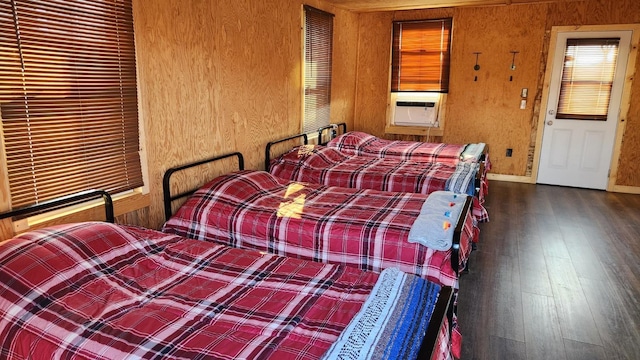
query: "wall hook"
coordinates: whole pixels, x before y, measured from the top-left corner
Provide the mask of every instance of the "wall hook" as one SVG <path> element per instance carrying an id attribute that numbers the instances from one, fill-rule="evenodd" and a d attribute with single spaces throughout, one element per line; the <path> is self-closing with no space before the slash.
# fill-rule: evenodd
<path id="1" fill-rule="evenodd" d="M 480 65 L 478 63 L 479 55 L 482 53 L 480 52 L 474 52 L 474 53 L 476 56 L 476 62 L 473 68 L 476 72 L 477 71 L 480 69 Z M 478 76 L 474 76 L 474 81 L 477 81 Z"/>
<path id="2" fill-rule="evenodd" d="M 515 61 L 516 55 L 517 53 L 518 55 L 519 51 L 510 51 L 510 52 L 512 55 L 512 62 L 510 68 L 513 72 L 516 68 Z M 513 81 L 513 76 L 511 75 L 509 80 L 512 81 Z"/>
<path id="3" fill-rule="evenodd" d="M 474 70 L 477 71 L 480 69 L 480 65 L 478 63 L 479 55 L 482 53 L 480 52 L 474 52 L 474 53 L 476 56 L 476 62 L 474 66 Z"/>
<path id="4" fill-rule="evenodd" d="M 516 68 L 515 61 L 516 54 L 520 53 L 518 52 L 520 51 L 510 51 L 511 54 L 512 52 L 512 61 L 510 69 L 513 70 L 517 69 Z"/>

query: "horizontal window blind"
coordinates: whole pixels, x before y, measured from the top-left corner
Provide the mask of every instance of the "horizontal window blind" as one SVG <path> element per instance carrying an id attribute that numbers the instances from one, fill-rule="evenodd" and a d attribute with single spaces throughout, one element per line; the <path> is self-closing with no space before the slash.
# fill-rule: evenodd
<path id="1" fill-rule="evenodd" d="M 0 45 L 1 73 L 0 103 L 12 207 L 32 204 L 60 196 L 92 188 L 100 189 L 115 193 L 143 186 L 139 154 L 138 118 L 135 55 L 131 0 L 67 0 L 63 1 L 19 0 L 0 0 Z"/>
<path id="2" fill-rule="evenodd" d="M 568 39 L 566 47 L 558 106 L 556 118 L 563 119 L 594 120 L 606 121 L 618 55 L 619 39 Z"/>
<path id="3" fill-rule="evenodd" d="M 305 6 L 305 38 L 304 89 L 304 109 L 303 132 L 311 132 L 330 123 L 330 111 L 332 64 L 333 16 L 333 15 L 309 6 Z"/>
<path id="4" fill-rule="evenodd" d="M 447 19 L 393 22 L 392 77 L 391 92 L 411 91 L 448 93 L 449 81 L 450 55 L 452 23 L 451 17 Z"/>

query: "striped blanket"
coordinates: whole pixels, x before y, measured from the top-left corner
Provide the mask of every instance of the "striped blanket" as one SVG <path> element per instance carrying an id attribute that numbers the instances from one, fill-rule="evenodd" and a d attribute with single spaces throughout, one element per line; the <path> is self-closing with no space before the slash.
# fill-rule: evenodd
<path id="1" fill-rule="evenodd" d="M 420 278 L 403 273 L 396 269 L 391 268 L 383 271 L 371 294 L 363 306 L 362 310 L 358 313 L 325 355 L 322 359 L 370 359 L 389 360 L 396 359 L 400 360 L 417 358 L 421 343 L 420 334 L 425 334 L 429 321 L 427 317 L 415 319 L 414 311 L 427 314 L 433 313 L 434 306 L 438 298 L 440 287 L 432 283 L 426 282 Z M 397 321 L 399 318 L 404 326 L 389 327 L 389 324 Z"/>

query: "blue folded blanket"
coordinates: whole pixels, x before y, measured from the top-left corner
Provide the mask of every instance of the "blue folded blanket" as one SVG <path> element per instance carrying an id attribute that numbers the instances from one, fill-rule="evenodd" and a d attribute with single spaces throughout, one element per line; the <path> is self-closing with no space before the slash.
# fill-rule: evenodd
<path id="1" fill-rule="evenodd" d="M 323 356 L 323 360 L 336 359 L 371 360 L 397 360 L 412 359 L 417 357 L 423 337 L 428 326 L 439 295 L 440 287 L 436 284 L 416 276 L 404 273 L 395 268 L 388 268 L 383 270 L 374 288 L 360 310 L 341 334 L 337 340 Z"/>
<path id="2" fill-rule="evenodd" d="M 473 196 L 474 194 L 475 188 L 474 184 L 476 175 L 479 169 L 479 164 L 475 163 L 465 163 L 463 162 L 456 165 L 456 169 L 446 182 L 445 186 L 445 190 L 461 194 L 467 194 Z"/>
<path id="3" fill-rule="evenodd" d="M 457 221 L 464 206 L 467 196 L 463 194 L 457 194 L 447 191 L 437 191 L 431 193 L 423 205 L 420 213 L 412 226 L 409 234 L 408 241 L 412 243 L 419 243 L 432 249 L 444 251 L 449 249 L 452 245 L 453 237 Z"/>

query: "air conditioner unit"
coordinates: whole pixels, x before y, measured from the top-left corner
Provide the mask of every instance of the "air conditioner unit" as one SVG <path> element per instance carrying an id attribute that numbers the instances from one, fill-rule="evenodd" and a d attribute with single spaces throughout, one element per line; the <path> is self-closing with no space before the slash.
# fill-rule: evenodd
<path id="1" fill-rule="evenodd" d="M 438 107 L 436 102 L 412 101 L 396 101 L 394 111 L 394 125 L 411 126 L 437 127 L 437 117 Z"/>

